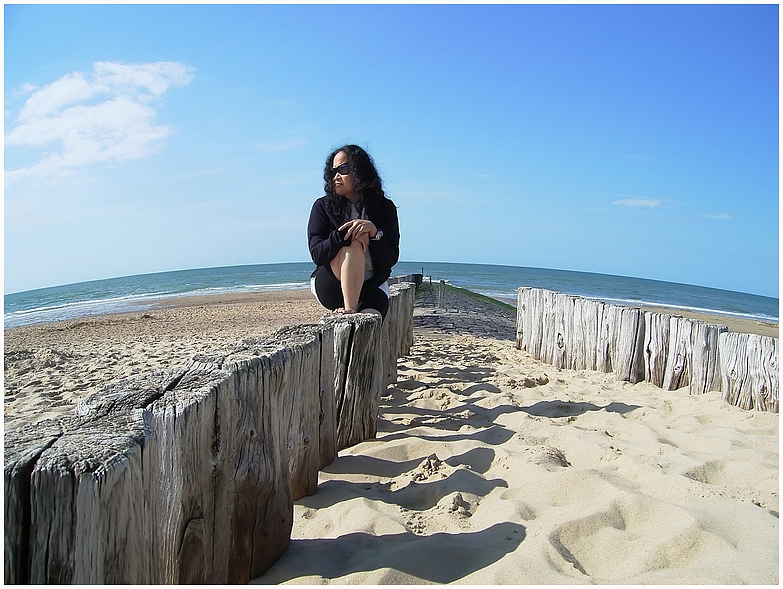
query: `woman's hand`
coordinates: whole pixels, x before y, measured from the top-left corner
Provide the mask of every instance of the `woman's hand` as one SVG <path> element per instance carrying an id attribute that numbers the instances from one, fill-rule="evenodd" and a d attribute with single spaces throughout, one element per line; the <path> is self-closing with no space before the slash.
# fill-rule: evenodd
<path id="1" fill-rule="evenodd" d="M 356 239 L 362 243 L 365 252 L 369 243 L 369 239 L 373 237 L 377 234 L 377 229 L 372 221 L 359 219 L 354 219 L 343 224 L 339 229 L 341 231 L 346 230 L 345 240 Z"/>
<path id="2" fill-rule="evenodd" d="M 362 245 L 362 248 L 363 252 L 366 252 L 369 246 L 369 233 L 361 233 L 359 236 L 354 238 L 357 241 Z"/>

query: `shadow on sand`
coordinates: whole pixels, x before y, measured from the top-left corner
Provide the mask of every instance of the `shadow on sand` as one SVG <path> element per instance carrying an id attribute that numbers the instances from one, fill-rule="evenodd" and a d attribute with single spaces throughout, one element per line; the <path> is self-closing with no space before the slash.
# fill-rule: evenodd
<path id="1" fill-rule="evenodd" d="M 329 474 L 362 474 L 381 477 L 393 478 L 413 470 L 427 460 L 427 456 L 420 458 L 399 462 L 365 455 L 348 455 L 340 456 L 331 464 L 321 470 Z M 472 471 L 480 473 L 486 473 L 495 457 L 495 452 L 490 448 L 474 448 L 461 454 L 448 457 L 443 462 L 455 468 L 461 465 L 469 466 Z"/>
<path id="2" fill-rule="evenodd" d="M 288 550 L 266 574 L 251 582 L 255 584 L 276 584 L 302 577 L 314 576 L 331 579 L 359 572 L 376 571 L 380 569 L 395 569 L 411 577 L 402 582 L 415 583 L 419 580 L 434 583 L 451 583 L 494 563 L 512 551 L 525 539 L 526 531 L 524 526 L 508 522 L 501 522 L 481 531 L 452 534 L 440 533 L 424 536 L 408 533 L 378 536 L 362 532 L 352 533 L 332 539 L 316 539 L 292 540 Z"/>
<path id="3" fill-rule="evenodd" d="M 531 406 L 520 409 L 531 415 L 543 417 L 556 418 L 581 415 L 589 411 L 604 411 L 617 413 L 623 415 L 641 407 L 637 405 L 629 405 L 624 403 L 614 402 L 610 403 L 605 406 L 598 406 L 591 403 L 581 402 L 573 402 L 558 400 L 540 401 Z"/>
<path id="4" fill-rule="evenodd" d="M 422 482 L 412 481 L 404 487 L 392 490 L 392 483 L 351 482 L 339 480 L 330 480 L 320 483 L 316 494 L 300 499 L 298 503 L 308 508 L 322 509 L 359 497 L 374 501 L 397 505 L 408 510 L 422 511 L 434 507 L 443 498 L 455 492 L 461 492 L 484 496 L 496 488 L 508 488 L 507 482 L 502 479 L 487 480 L 480 475 L 466 469 L 457 469 L 445 478 Z"/>

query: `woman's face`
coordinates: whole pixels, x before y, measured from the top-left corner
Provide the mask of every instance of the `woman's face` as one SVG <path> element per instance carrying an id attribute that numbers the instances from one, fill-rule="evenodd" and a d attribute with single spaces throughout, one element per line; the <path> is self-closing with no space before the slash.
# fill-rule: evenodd
<path id="1" fill-rule="evenodd" d="M 333 178 L 335 193 L 345 197 L 349 202 L 353 203 L 356 201 L 355 186 L 352 175 L 348 171 L 344 176 L 335 170 L 340 166 L 348 163 L 348 156 L 344 151 L 340 151 L 334 156 L 332 164 L 333 172 Z"/>

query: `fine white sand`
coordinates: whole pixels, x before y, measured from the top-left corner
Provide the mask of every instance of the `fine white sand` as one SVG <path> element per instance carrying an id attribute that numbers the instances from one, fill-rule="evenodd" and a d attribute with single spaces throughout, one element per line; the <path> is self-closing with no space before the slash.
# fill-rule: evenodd
<path id="1" fill-rule="evenodd" d="M 160 308 L 132 313 L 115 314 L 13 328 L 4 330 L 4 424 L 6 428 L 71 412 L 80 401 L 111 381 L 134 374 L 185 365 L 194 355 L 232 344 L 247 336 L 273 333 L 281 325 L 317 322 L 325 311 L 308 290 L 175 298 L 161 301 Z"/>
<path id="2" fill-rule="evenodd" d="M 413 583 L 525 584 L 622 583 L 644 584 L 747 583 L 778 583 L 778 415 L 743 411 L 722 402 L 718 393 L 691 398 L 686 389 L 667 393 L 647 383 L 632 385 L 595 372 L 555 370 L 513 347 L 513 316 L 451 298 L 450 311 L 417 307 L 415 343 L 410 355 L 400 361 L 399 381 L 383 397 L 378 438 L 347 449 L 320 476 L 318 493 L 295 504 L 293 539 L 288 551 L 258 583 L 408 584 Z"/>
<path id="3" fill-rule="evenodd" d="M 414 347 L 399 363 L 399 381 L 383 395 L 377 438 L 345 450 L 320 476 L 318 493 L 296 502 L 290 550 L 256 583 L 361 584 L 418 583 L 519 584 L 630 583 L 635 584 L 778 583 L 778 415 L 743 411 L 722 402 L 718 392 L 690 398 L 687 388 L 669 393 L 646 383 L 632 385 L 596 372 L 557 370 L 514 348 L 514 312 L 449 291 L 446 310 L 435 308 L 433 292 L 425 289 L 417 298 Z M 324 312 L 307 291 L 179 300 L 176 307 L 5 330 L 5 428 L 72 410 L 74 404 L 106 382 L 132 373 L 184 364 L 192 355 L 255 334 L 270 333 L 280 325 L 316 321 Z"/>

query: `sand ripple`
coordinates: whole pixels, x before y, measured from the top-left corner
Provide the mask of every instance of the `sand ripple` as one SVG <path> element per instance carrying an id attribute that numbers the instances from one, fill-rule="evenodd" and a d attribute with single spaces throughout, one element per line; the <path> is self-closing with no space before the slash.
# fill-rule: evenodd
<path id="1" fill-rule="evenodd" d="M 383 396 L 378 438 L 346 450 L 321 473 L 318 493 L 296 503 L 293 539 L 289 550 L 258 583 L 442 583 L 509 584 L 618 583 L 778 583 L 778 415 L 744 411 L 722 403 L 719 393 L 690 398 L 686 389 L 666 392 L 645 383 L 621 383 L 608 374 L 553 369 L 514 349 L 508 315 L 494 308 L 465 307 L 441 310 L 421 298 L 417 301 L 415 342 L 409 356 L 399 361 L 399 381 Z"/>

